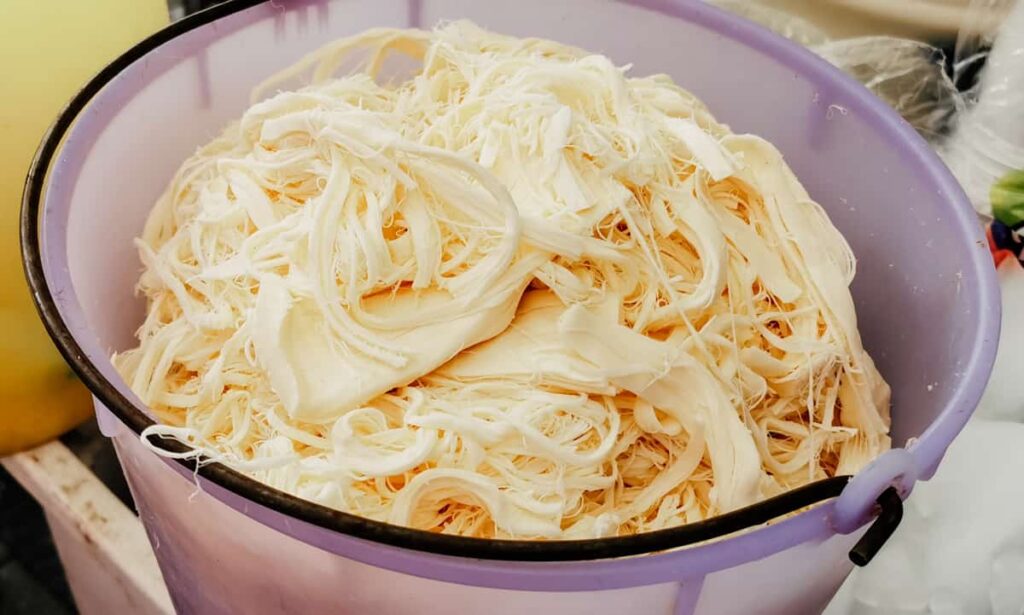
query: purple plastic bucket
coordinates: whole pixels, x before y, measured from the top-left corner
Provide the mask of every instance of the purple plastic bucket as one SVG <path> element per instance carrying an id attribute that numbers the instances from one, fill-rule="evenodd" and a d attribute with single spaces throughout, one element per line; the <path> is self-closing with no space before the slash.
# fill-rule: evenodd
<path id="1" fill-rule="evenodd" d="M 470 0 L 236 0 L 178 22 L 143 42 L 98 75 L 69 106 L 42 145 L 26 190 L 22 229 L 26 270 L 46 325 L 62 351 L 94 392 L 102 429 L 113 439 L 176 607 L 180 612 L 517 613 L 533 610 L 563 613 L 809 613 L 821 610 L 850 570 L 849 553 L 884 493 L 907 497 L 915 481 L 928 478 L 976 405 L 989 374 L 998 339 L 998 290 L 988 250 L 970 207 L 951 175 L 910 127 L 863 88 L 808 52 L 754 25 L 698 2 L 647 1 L 634 3 L 551 0 L 485 2 Z M 776 143 L 814 198 L 821 202 L 860 258 L 853 291 L 865 343 L 893 390 L 893 440 L 896 447 L 851 480 L 831 479 L 714 520 L 637 537 L 565 542 L 488 541 L 431 534 L 362 519 L 287 496 L 218 465 L 205 466 L 197 475 L 185 464 L 156 457 L 139 444 L 137 433 L 151 421 L 108 361 L 112 352 L 130 347 L 145 306 L 132 292 L 141 266 L 132 243 L 155 200 L 181 161 L 245 109 L 252 86 L 325 42 L 375 26 L 428 27 L 440 20 L 466 17 L 503 33 L 547 37 L 606 54 L 619 63 L 632 62 L 635 74 L 667 72 L 738 132 L 754 132 Z"/>

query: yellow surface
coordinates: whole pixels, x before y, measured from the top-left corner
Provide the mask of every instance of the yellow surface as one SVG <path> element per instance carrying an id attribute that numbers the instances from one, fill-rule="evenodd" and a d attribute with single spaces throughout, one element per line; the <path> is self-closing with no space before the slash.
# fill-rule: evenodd
<path id="1" fill-rule="evenodd" d="M 955 36 L 967 11 L 968 0 L 759 0 L 763 3 L 803 17 L 834 38 L 874 35 L 888 35 L 922 40 L 951 39 Z"/>
<path id="2" fill-rule="evenodd" d="M 93 74 L 128 47 L 168 22 L 166 0 L 0 0 L 0 455 L 39 444 L 78 424 L 91 413 L 90 397 L 63 362 L 38 320 L 23 277 L 18 248 L 18 215 L 25 173 L 41 137 L 60 109 Z"/>

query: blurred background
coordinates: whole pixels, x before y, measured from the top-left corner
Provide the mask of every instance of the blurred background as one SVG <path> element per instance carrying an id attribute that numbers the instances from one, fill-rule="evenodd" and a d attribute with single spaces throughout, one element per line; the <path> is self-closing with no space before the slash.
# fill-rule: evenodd
<path id="1" fill-rule="evenodd" d="M 132 502 L 112 450 L 93 420 L 89 396 L 57 354 L 39 323 L 22 277 L 17 234 L 22 183 L 37 143 L 62 106 L 94 72 L 134 43 L 167 24 L 216 3 L 209 0 L 0 0 L 0 84 L 0 126 L 6 138 L 0 143 L 0 313 L 5 331 L 0 343 L 0 394 L 5 400 L 0 419 L 0 615 L 75 613 L 77 604 L 62 562 L 75 558 L 68 545 L 93 531 L 107 561 L 116 559 L 118 549 L 147 549 L 142 529 L 123 529 L 116 520 L 132 513 Z M 996 127 L 1022 119 L 1024 54 L 1017 45 L 1024 34 L 1024 23 L 1007 33 L 1004 26 L 1015 7 L 1013 0 L 721 0 L 716 2 L 808 47 L 857 78 L 900 112 L 948 160 L 978 209 L 980 223 L 988 226 L 1008 302 L 1024 299 L 1017 230 L 1024 221 L 1024 180 L 993 197 L 993 182 L 1024 166 L 1024 145 Z M 1015 377 L 1014 348 L 1024 344 L 1024 331 L 1009 319 L 993 383 L 980 414 L 992 418 L 1024 421 L 1024 390 Z M 830 613 L 936 613 L 925 591 L 926 610 L 898 605 L 875 580 L 852 578 Z M 980 78 L 997 37 L 1009 51 L 986 80 Z M 74 527 L 85 513 L 92 515 L 78 534 L 54 537 L 50 527 Z M 1012 596 L 1001 602 L 1009 610 L 988 612 L 1024 614 L 1024 598 L 1015 603 Z M 950 458 L 971 457 L 957 448 Z M 162 605 L 160 596 L 147 595 L 154 605 Z M 883 556 L 876 570 L 887 571 Z"/>

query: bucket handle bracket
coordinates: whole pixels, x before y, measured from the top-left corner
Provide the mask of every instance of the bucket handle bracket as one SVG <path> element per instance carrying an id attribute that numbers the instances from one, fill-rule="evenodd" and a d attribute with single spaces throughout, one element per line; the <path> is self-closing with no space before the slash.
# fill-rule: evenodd
<path id="1" fill-rule="evenodd" d="M 831 526 L 837 533 L 848 534 L 860 528 L 878 514 L 878 504 L 882 493 L 892 486 L 903 499 L 909 496 L 917 479 L 915 459 L 910 451 L 900 448 L 887 451 L 873 461 L 850 480 L 835 502 L 831 517 Z"/>
<path id="2" fill-rule="evenodd" d="M 903 514 L 903 499 L 909 496 L 918 477 L 914 456 L 906 449 L 898 448 L 887 451 L 868 465 L 849 482 L 836 500 L 831 517 L 832 528 L 838 533 L 849 534 L 871 521 L 871 525 L 849 553 L 851 561 L 858 566 L 864 566 L 872 559 L 892 535 L 902 520 Z"/>
<path id="3" fill-rule="evenodd" d="M 850 560 L 857 566 L 862 567 L 867 565 L 890 538 L 900 523 L 903 517 L 903 501 L 895 487 L 891 486 L 881 493 L 876 501 L 877 511 L 877 517 L 865 533 L 858 541 L 849 553 Z"/>

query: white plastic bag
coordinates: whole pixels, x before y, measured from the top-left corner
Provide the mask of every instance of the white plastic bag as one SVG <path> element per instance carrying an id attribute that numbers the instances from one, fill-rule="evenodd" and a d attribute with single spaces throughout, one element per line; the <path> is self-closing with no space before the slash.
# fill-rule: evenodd
<path id="1" fill-rule="evenodd" d="M 963 111 L 964 101 L 944 69 L 945 57 L 941 50 L 919 41 L 883 36 L 870 36 L 826 42 L 812 47 L 815 52 L 856 78 L 897 111 L 928 140 L 933 143 L 940 142 L 957 115 Z"/>
<path id="2" fill-rule="evenodd" d="M 939 148 L 942 155 L 961 183 L 975 207 L 981 214 L 992 215 L 992 186 L 1012 172 L 1024 169 L 1024 2 L 1017 2 L 1000 23 L 977 85 L 966 93 L 967 110 L 959 116 L 953 133 Z M 958 60 L 956 65 L 961 72 L 982 57 L 984 45 L 989 36 L 983 26 L 986 21 L 979 18 L 969 23 L 957 44 Z M 995 0 L 975 0 L 978 14 L 992 15 L 996 13 L 985 11 Z"/>

